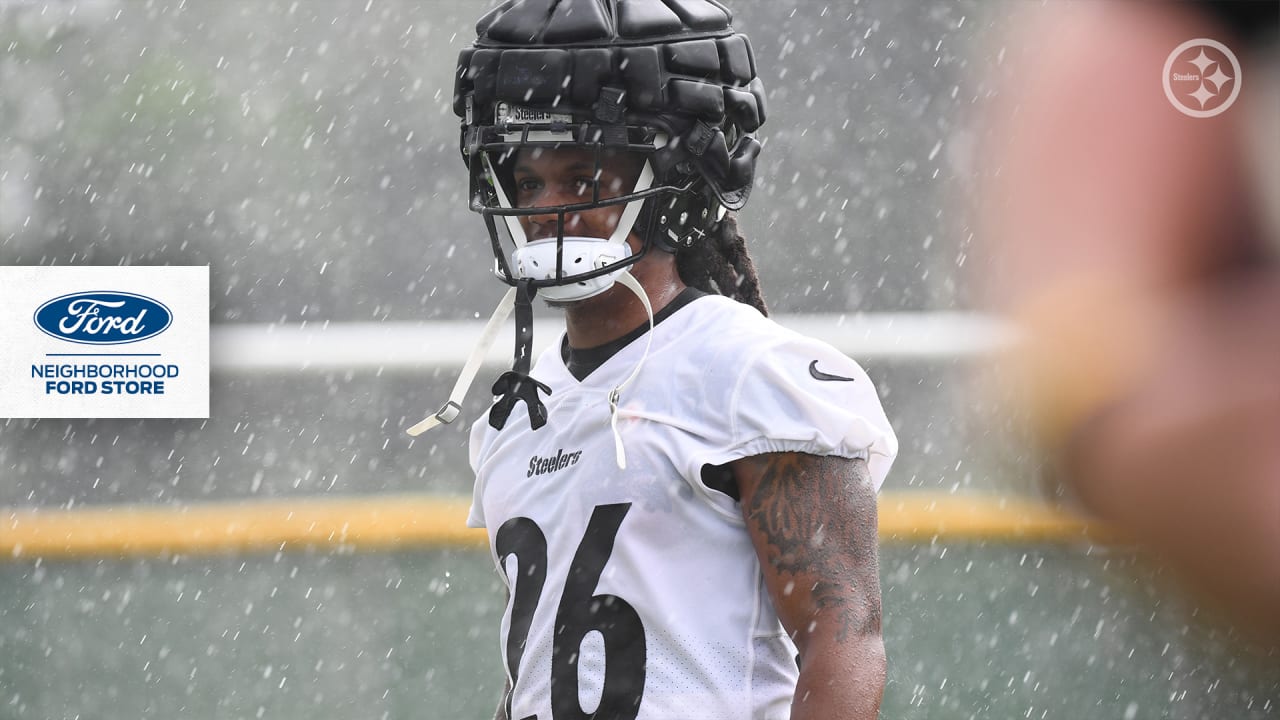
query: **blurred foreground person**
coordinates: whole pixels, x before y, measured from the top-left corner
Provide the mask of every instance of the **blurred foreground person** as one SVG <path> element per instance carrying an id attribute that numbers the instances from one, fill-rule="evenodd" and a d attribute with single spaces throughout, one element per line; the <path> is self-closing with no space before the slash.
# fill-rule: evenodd
<path id="1" fill-rule="evenodd" d="M 1277 268 L 1280 173 L 1280 61 L 1274 36 L 1280 25 L 1276 2 L 1055 2 L 1028 10 L 1015 24 L 1005 65 L 1013 81 L 990 115 L 997 140 L 982 200 L 989 259 L 987 283 L 996 307 L 1012 315 L 1025 335 L 1019 358 L 1027 383 L 1023 388 L 1038 438 L 1053 456 L 1067 486 L 1088 509 L 1165 557 L 1236 622 L 1263 632 L 1265 641 L 1280 640 L 1280 272 Z"/>
<path id="2" fill-rule="evenodd" d="M 494 560 L 510 592 L 500 631 L 508 684 L 497 717 L 557 719 L 596 717 L 610 720 L 876 718 L 885 680 L 875 498 L 898 448 L 868 375 L 854 362 L 827 345 L 787 331 L 767 319 L 759 284 L 734 217 L 752 188 L 765 96 L 746 37 L 732 31 L 729 11 L 709 0 L 526 1 L 506 3 L 479 20 L 475 45 L 460 54 L 455 97 L 474 210 L 482 214 L 491 238 L 498 277 L 511 287 L 490 324 L 491 331 L 514 309 L 517 331 L 515 366 L 493 388 L 497 401 L 471 432 L 471 457 L 477 480 L 468 525 L 487 528 Z M 564 310 L 567 332 L 531 365 L 530 353 L 534 296 Z M 486 347 L 483 341 L 446 406 L 410 433 L 453 419 Z"/>

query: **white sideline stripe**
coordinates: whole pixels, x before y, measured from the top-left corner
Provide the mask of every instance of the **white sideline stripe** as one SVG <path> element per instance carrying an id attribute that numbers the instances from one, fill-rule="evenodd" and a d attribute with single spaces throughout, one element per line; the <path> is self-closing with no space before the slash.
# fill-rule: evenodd
<path id="1" fill-rule="evenodd" d="M 477 321 L 307 323 L 303 324 L 221 324 L 211 327 L 211 367 L 217 372 L 240 372 L 316 370 L 412 370 L 462 366 L 485 324 Z M 780 324 L 819 339 L 860 360 L 905 359 L 930 360 L 967 357 L 989 353 L 1008 345 L 1013 335 L 1007 323 L 986 315 L 959 312 L 903 313 L 794 314 L 773 316 Z M 558 338 L 564 327 L 559 318 L 534 321 L 535 354 Z M 503 365 L 511 363 L 513 329 L 509 327 L 487 355 L 486 364 Z"/>

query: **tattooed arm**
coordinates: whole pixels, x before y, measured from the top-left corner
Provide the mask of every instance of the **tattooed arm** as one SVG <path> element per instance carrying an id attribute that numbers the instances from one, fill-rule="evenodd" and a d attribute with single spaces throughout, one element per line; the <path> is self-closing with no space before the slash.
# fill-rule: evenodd
<path id="1" fill-rule="evenodd" d="M 865 461 L 791 453 L 778 453 L 748 457 L 730 465 L 740 490 L 744 515 L 775 609 L 799 649 L 801 671 L 792 708 L 791 720 L 818 718 L 877 718 L 885 680 L 885 656 L 881 633 L 881 601 L 878 571 L 877 521 L 875 496 Z"/>

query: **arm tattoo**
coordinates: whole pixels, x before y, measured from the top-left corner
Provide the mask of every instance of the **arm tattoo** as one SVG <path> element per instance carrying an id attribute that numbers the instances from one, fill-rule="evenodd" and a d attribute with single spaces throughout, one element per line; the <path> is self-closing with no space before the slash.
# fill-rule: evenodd
<path id="1" fill-rule="evenodd" d="M 752 493 L 744 499 L 744 516 L 766 543 L 761 555 L 779 575 L 790 583 L 809 585 L 814 618 L 820 613 L 834 623 L 837 640 L 844 642 L 851 633 L 880 632 L 880 615 L 875 496 L 864 461 L 789 453 L 762 455 L 763 466 Z"/>

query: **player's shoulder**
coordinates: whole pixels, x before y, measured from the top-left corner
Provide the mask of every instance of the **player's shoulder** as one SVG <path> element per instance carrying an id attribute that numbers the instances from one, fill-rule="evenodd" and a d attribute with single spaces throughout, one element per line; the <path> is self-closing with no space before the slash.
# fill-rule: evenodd
<path id="1" fill-rule="evenodd" d="M 682 334 L 700 340 L 692 350 L 696 353 L 708 356 L 732 356 L 740 359 L 744 351 L 754 350 L 796 338 L 802 337 L 761 314 L 756 308 L 720 295 L 707 295 L 690 304 L 688 321 L 682 328 Z"/>
<path id="2" fill-rule="evenodd" d="M 711 362 L 731 361 L 734 365 L 745 367 L 758 360 L 774 356 L 801 355 L 816 360 L 826 358 L 839 358 L 842 365 L 857 364 L 828 343 L 795 331 L 760 313 L 756 308 L 722 296 L 707 296 L 693 305 L 702 305 L 695 321 L 686 326 L 685 333 L 700 340 L 691 351 Z"/>
<path id="3" fill-rule="evenodd" d="M 674 380 L 695 384 L 713 405 L 721 406 L 742 392 L 759 392 L 762 385 L 794 385 L 807 388 L 816 380 L 821 391 L 826 392 L 845 381 L 832 378 L 851 378 L 860 386 L 868 384 L 866 373 L 856 361 L 828 343 L 795 331 L 763 315 L 755 308 L 722 296 L 706 296 L 691 304 L 686 310 L 694 310 L 679 329 L 680 338 L 675 342 L 680 357 L 668 375 Z"/>

